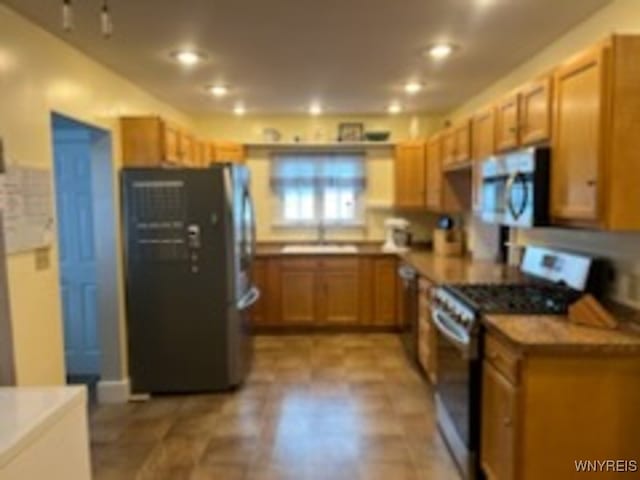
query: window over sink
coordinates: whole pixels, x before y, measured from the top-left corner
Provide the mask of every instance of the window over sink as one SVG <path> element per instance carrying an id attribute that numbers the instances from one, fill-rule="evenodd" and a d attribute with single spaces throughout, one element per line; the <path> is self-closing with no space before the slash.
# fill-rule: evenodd
<path id="1" fill-rule="evenodd" d="M 317 152 L 315 153 L 282 153 L 275 157 L 271 172 L 271 185 L 277 196 L 276 216 L 278 224 L 284 226 L 316 226 L 321 224 L 331 226 L 358 226 L 363 223 L 364 211 L 363 195 L 366 185 L 364 153 L 342 153 Z"/>

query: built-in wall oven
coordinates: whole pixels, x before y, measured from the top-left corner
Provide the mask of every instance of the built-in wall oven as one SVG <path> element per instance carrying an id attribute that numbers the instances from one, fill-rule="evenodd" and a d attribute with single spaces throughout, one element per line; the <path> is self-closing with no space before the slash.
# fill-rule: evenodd
<path id="1" fill-rule="evenodd" d="M 482 163 L 481 170 L 482 181 L 481 188 L 481 202 L 480 217 L 484 222 L 517 227 L 530 227 L 547 224 L 549 220 L 549 161 L 550 153 L 548 148 L 536 148 L 529 148 L 489 158 Z"/>

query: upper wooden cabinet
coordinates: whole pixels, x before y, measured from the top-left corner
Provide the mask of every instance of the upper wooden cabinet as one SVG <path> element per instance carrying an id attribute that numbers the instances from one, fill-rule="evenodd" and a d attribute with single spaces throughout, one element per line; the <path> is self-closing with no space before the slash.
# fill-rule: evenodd
<path id="1" fill-rule="evenodd" d="M 482 161 L 495 154 L 495 110 L 491 105 L 475 113 L 472 119 L 472 155 L 473 159 L 472 172 L 472 207 L 474 211 L 480 210 L 482 201 L 481 195 L 482 191 Z"/>
<path id="2" fill-rule="evenodd" d="M 519 116 L 519 94 L 512 94 L 499 101 L 496 106 L 495 112 L 496 112 L 495 126 L 496 130 L 496 148 L 499 152 L 516 148 L 519 144 L 518 126 Z"/>
<path id="3" fill-rule="evenodd" d="M 637 67 L 637 59 L 640 55 L 640 36 L 620 35 L 587 50 L 566 62 L 557 69 L 554 79 L 554 100 L 555 116 L 553 136 L 551 215 L 556 222 L 597 227 L 612 230 L 640 230 L 640 162 L 637 155 L 640 149 L 640 71 Z"/>
<path id="4" fill-rule="evenodd" d="M 473 159 L 479 161 L 487 158 L 495 153 L 495 109 L 492 107 L 487 107 L 473 114 L 472 121 L 472 155 Z"/>
<path id="5" fill-rule="evenodd" d="M 455 134 L 453 128 L 450 127 L 441 132 L 440 138 L 441 144 L 440 159 L 442 168 L 445 169 L 455 163 Z"/>
<path id="6" fill-rule="evenodd" d="M 426 166 L 427 164 L 426 173 L 427 182 L 426 189 L 426 205 L 428 209 L 438 211 L 444 208 L 443 195 L 443 179 L 442 156 L 443 142 L 442 135 L 438 134 L 430 138 L 427 144 Z"/>
<path id="7" fill-rule="evenodd" d="M 520 145 L 528 145 L 547 141 L 551 138 L 552 108 L 552 80 L 551 76 L 545 76 L 529 83 L 520 90 L 520 121 L 519 125 Z"/>
<path id="8" fill-rule="evenodd" d="M 401 208 L 424 208 L 425 204 L 426 186 L 426 168 L 425 147 L 424 142 L 415 142 L 407 142 L 396 145 L 395 152 L 395 206 Z"/>
<path id="9" fill-rule="evenodd" d="M 246 159 L 246 153 L 244 145 L 235 142 L 221 141 L 216 141 L 214 144 L 214 155 L 215 161 L 221 162 L 244 163 Z"/>
<path id="10" fill-rule="evenodd" d="M 495 109 L 495 126 L 496 130 L 495 137 L 496 151 L 506 151 L 520 147 L 549 141 L 551 132 L 552 92 L 552 84 L 551 77 L 547 75 L 534 80 L 498 102 Z"/>
<path id="11" fill-rule="evenodd" d="M 453 164 L 458 165 L 468 162 L 471 158 L 471 121 L 468 119 L 460 122 L 453 127 L 454 146 L 453 157 Z"/>

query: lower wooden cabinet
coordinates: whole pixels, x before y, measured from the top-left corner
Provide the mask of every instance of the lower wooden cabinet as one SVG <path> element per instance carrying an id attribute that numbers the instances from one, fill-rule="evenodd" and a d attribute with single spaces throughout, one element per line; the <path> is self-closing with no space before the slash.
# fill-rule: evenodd
<path id="1" fill-rule="evenodd" d="M 637 413 L 637 407 L 640 403 L 640 353 L 619 349 L 615 352 L 605 349 L 574 349 L 561 347 L 557 344 L 548 349 L 540 348 L 529 350 L 504 340 L 502 335 L 490 331 L 486 336 L 482 380 L 481 450 L 481 466 L 488 480 L 531 480 L 548 479 L 577 480 L 585 477 L 585 472 L 577 472 L 575 462 L 583 460 L 636 460 L 640 443 L 640 417 Z M 613 470 L 593 474 L 601 479 L 632 478 Z"/>
<path id="2" fill-rule="evenodd" d="M 485 361 L 483 368 L 482 436 L 482 467 L 488 479 L 495 480 L 502 480 L 515 479 L 515 453 L 517 413 L 516 409 L 517 401 L 517 388 L 507 379 L 489 362 Z"/>
<path id="3" fill-rule="evenodd" d="M 431 316 L 431 293 L 434 286 L 432 283 L 424 278 L 419 279 L 418 324 L 418 357 L 420 364 L 434 386 L 437 382 L 437 331 L 432 323 Z"/>
<path id="4" fill-rule="evenodd" d="M 314 256 L 278 256 L 258 258 L 254 264 L 253 275 L 254 282 L 261 292 L 261 298 L 252 309 L 252 320 L 255 327 L 351 326 L 396 326 L 397 300 L 396 259 L 391 256 Z"/>

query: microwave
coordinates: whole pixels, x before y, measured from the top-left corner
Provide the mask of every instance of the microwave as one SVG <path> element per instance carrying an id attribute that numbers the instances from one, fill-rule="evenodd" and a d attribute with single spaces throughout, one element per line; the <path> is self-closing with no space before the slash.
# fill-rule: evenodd
<path id="1" fill-rule="evenodd" d="M 533 147 L 501 155 L 490 157 L 481 164 L 481 198 L 479 215 L 483 222 L 515 227 L 530 227 L 547 225 L 549 221 L 550 169 L 549 171 L 550 152 L 548 148 L 538 147 Z"/>

